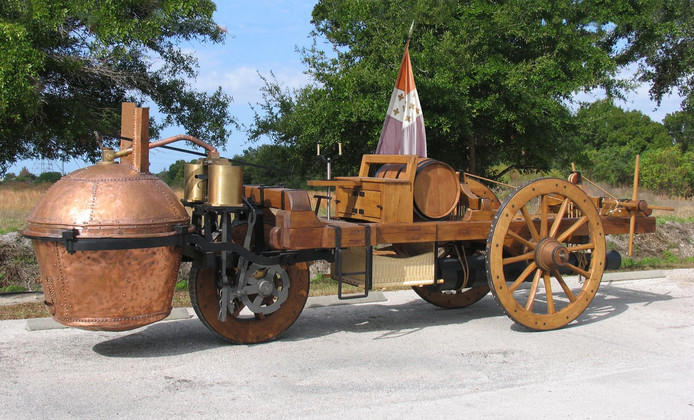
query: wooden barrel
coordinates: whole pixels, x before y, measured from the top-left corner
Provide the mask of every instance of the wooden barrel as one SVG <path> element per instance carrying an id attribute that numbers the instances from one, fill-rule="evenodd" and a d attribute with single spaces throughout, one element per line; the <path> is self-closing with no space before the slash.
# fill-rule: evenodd
<path id="1" fill-rule="evenodd" d="M 456 207 L 460 197 L 460 184 L 455 171 L 448 164 L 429 158 L 419 158 L 414 183 L 414 213 L 424 219 L 439 220 L 448 216 Z M 379 168 L 374 177 L 381 178 L 392 178 L 397 179 L 404 175 L 405 166 L 400 164 L 386 164 Z"/>

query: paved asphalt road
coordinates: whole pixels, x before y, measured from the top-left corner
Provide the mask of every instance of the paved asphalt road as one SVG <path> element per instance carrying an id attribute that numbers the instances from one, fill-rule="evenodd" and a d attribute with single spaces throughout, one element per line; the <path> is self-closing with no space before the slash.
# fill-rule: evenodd
<path id="1" fill-rule="evenodd" d="M 529 332 L 512 324 L 489 295 L 468 309 L 442 310 L 427 304 L 410 291 L 385 293 L 388 302 L 307 309 L 279 341 L 256 346 L 237 346 L 222 344 L 196 319 L 162 322 L 133 331 L 118 333 L 92 332 L 70 329 L 26 331 L 26 321 L 0 321 L 0 418 L 245 418 L 249 419 L 302 418 L 579 418 L 694 418 L 694 270 L 671 270 L 662 278 L 604 282 L 590 308 L 573 325 L 552 332 Z"/>

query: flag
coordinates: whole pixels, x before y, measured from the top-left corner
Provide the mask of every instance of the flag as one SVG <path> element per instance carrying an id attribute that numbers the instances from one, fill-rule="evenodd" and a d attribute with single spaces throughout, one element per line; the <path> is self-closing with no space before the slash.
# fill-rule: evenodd
<path id="1" fill-rule="evenodd" d="M 409 40 L 406 45 L 401 65 L 385 119 L 376 152 L 378 154 L 413 154 L 423 157 L 427 157 L 426 144 L 426 137 L 422 111 L 415 84 L 408 50 Z"/>

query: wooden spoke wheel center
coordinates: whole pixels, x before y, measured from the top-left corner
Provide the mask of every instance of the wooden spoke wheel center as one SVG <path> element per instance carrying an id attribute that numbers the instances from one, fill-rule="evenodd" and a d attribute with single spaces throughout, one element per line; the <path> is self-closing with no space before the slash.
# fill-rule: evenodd
<path id="1" fill-rule="evenodd" d="M 565 266 L 569 261 L 569 252 L 566 247 L 553 238 L 548 237 L 540 240 L 535 250 L 535 262 L 544 272 L 551 272 L 561 266 Z"/>

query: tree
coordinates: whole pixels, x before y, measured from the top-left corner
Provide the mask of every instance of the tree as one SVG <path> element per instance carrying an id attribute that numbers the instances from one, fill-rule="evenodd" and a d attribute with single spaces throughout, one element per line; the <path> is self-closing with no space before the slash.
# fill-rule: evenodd
<path id="1" fill-rule="evenodd" d="M 251 140 L 268 136 L 277 143 L 296 147 L 306 173 L 318 174 L 321 166 L 310 162 L 316 142 L 330 145 L 342 141 L 347 157 L 337 165 L 337 173 L 353 172 L 362 154 L 375 149 L 402 54 L 407 28 L 415 20 L 415 30 L 410 46 L 410 54 L 425 121 L 429 156 L 449 162 L 457 168 L 485 174 L 494 164 L 505 163 L 520 170 L 545 169 L 573 157 L 581 148 L 572 134 L 571 113 L 566 106 L 576 91 L 605 87 L 610 94 L 622 93 L 627 86 L 615 77 L 618 65 L 613 52 L 616 40 L 608 39 L 614 23 L 602 2 L 586 1 L 579 2 L 521 1 L 492 2 L 477 0 L 463 2 L 411 1 L 406 9 L 393 0 L 375 2 L 335 0 L 322 0 L 313 8 L 314 39 L 326 39 L 333 49 L 330 53 L 321 50 L 316 42 L 312 48 L 303 50 L 303 59 L 316 84 L 290 92 L 271 79 L 266 81 L 264 101 L 256 111 L 256 120 L 250 132 Z"/>
<path id="2" fill-rule="evenodd" d="M 165 117 L 160 121 L 152 121 L 152 136 L 163 126 L 174 123 L 184 126 L 187 132 L 216 145 L 224 142 L 234 121 L 228 110 L 229 97 L 219 90 L 211 94 L 195 91 L 187 81 L 196 75 L 197 61 L 193 56 L 182 51 L 176 44 L 182 40 L 222 42 L 226 31 L 214 23 L 212 17 L 215 7 L 211 0 L 170 0 L 148 1 L 118 0 L 4 0 L 0 8 L 0 137 L 0 172 L 17 159 L 39 157 L 52 159 L 79 156 L 96 158 L 98 149 L 93 131 L 114 134 L 120 129 L 120 102 L 154 103 Z"/>
<path id="3" fill-rule="evenodd" d="M 637 62 L 639 67 L 636 80 L 650 84 L 650 96 L 660 105 L 664 97 L 675 89 L 685 98 L 681 108 L 691 110 L 694 105 L 694 24 L 694 3 L 689 0 L 658 0 L 640 1 L 614 0 L 605 4 L 605 12 L 612 16 L 615 23 L 606 40 L 610 45 L 618 46 L 616 58 L 621 65 Z"/>
<path id="4" fill-rule="evenodd" d="M 677 146 L 672 146 L 667 148 L 654 150 L 649 150 L 644 153 L 641 160 L 641 178 L 643 187 L 663 194 L 667 194 L 671 196 L 679 196 L 687 198 L 694 196 L 694 151 L 690 151 L 683 153 Z"/>
<path id="5" fill-rule="evenodd" d="M 671 135 L 676 145 L 678 145 L 682 153 L 686 153 L 690 147 L 694 147 L 694 111 L 687 110 L 683 111 L 680 111 L 666 115 L 666 116 L 663 122 L 669 135 Z"/>
<path id="6" fill-rule="evenodd" d="M 648 151 L 665 149 L 672 146 L 672 141 L 665 128 L 662 124 L 652 121 L 649 117 L 638 111 L 626 111 L 614 105 L 608 100 L 602 100 L 582 107 L 576 114 L 577 139 L 585 146 L 584 153 L 589 157 L 589 174 L 597 180 L 606 181 L 613 185 L 627 185 L 633 181 L 634 164 L 636 155 Z"/>
<path id="7" fill-rule="evenodd" d="M 302 186 L 304 179 L 297 175 L 298 172 L 292 156 L 292 150 L 286 147 L 275 145 L 262 145 L 256 148 L 250 148 L 244 151 L 242 155 L 234 157 L 235 165 L 244 165 L 244 184 L 262 185 L 271 186 L 281 185 L 292 188 L 297 188 Z"/>
<path id="8" fill-rule="evenodd" d="M 177 160 L 169 166 L 168 170 L 165 170 L 156 175 L 167 184 L 172 187 L 183 187 L 185 182 L 184 177 L 184 169 L 186 162 L 185 160 Z"/>

